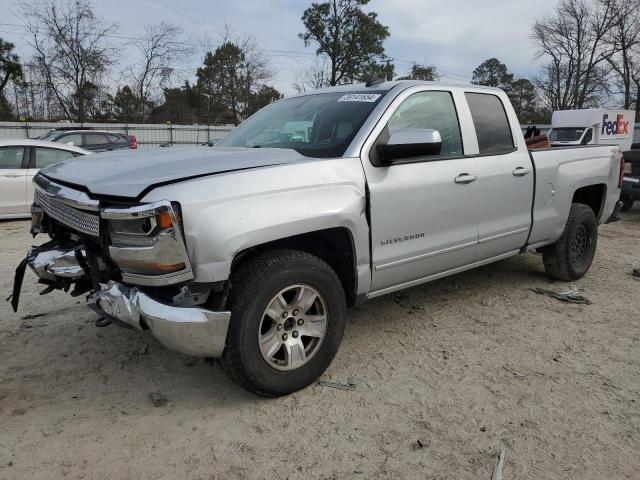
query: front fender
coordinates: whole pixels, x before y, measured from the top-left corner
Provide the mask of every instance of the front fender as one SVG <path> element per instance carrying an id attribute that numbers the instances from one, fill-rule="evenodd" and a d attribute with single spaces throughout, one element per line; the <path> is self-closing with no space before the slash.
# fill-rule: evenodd
<path id="1" fill-rule="evenodd" d="M 359 159 L 324 159 L 302 163 L 235 172 L 165 186 L 152 192 L 144 201 L 160 197 L 170 198 L 181 203 L 187 249 L 196 282 L 218 282 L 229 277 L 232 262 L 237 253 L 257 245 L 315 231 L 339 227 L 347 228 L 353 238 L 358 271 L 368 270 L 368 225 L 366 220 L 365 179 Z"/>

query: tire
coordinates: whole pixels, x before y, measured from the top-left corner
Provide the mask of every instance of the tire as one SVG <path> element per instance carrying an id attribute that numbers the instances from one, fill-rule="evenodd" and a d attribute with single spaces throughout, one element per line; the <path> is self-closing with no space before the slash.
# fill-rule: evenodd
<path id="1" fill-rule="evenodd" d="M 566 225 L 561 237 L 553 244 L 546 247 L 542 250 L 544 266 L 547 273 L 552 277 L 560 280 L 569 281 L 577 280 L 585 275 L 591 266 L 597 248 L 597 220 L 593 211 L 588 205 L 573 203 L 571 207 Z"/>
<path id="2" fill-rule="evenodd" d="M 635 200 L 633 196 L 627 195 L 621 195 L 620 199 L 623 203 L 622 207 L 620 209 L 621 212 L 626 212 L 630 210 L 633 206 Z"/>
<path id="3" fill-rule="evenodd" d="M 241 265 L 232 275 L 229 308 L 232 313 L 225 348 L 220 363 L 229 377 L 248 390 L 263 396 L 275 397 L 292 393 L 307 386 L 320 377 L 332 361 L 342 340 L 345 325 L 346 309 L 345 293 L 337 275 L 324 261 L 308 253 L 296 250 L 274 250 L 263 254 Z M 303 304 L 313 297 L 314 293 L 318 294 L 308 310 Z M 306 332 L 317 336 L 305 336 Z"/>

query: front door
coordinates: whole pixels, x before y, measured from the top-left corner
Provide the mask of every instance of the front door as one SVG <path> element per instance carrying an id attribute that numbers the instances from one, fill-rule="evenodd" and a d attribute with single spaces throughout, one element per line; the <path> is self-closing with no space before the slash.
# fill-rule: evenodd
<path id="1" fill-rule="evenodd" d="M 27 171 L 24 164 L 25 158 L 25 147 L 21 146 L 4 146 L 0 148 L 0 217 L 7 216 L 17 216 L 27 214 L 26 181 L 27 175 Z"/>
<path id="2" fill-rule="evenodd" d="M 426 90 L 413 93 L 405 92 L 392 104 L 397 106 L 388 119 L 369 152 L 369 159 L 363 159 L 370 195 L 372 250 L 372 290 L 378 292 L 472 263 L 476 256 L 478 234 L 474 203 L 476 185 L 474 180 L 477 170 L 477 158 L 464 156 L 462 135 L 452 93 L 448 91 Z M 441 154 L 414 158 L 389 166 L 376 166 L 376 145 L 385 141 L 398 129 L 438 129 L 442 138 Z"/>

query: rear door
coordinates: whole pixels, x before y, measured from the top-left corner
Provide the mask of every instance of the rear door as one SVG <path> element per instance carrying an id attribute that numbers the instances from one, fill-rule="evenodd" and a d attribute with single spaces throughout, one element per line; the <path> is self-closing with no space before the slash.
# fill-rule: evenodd
<path id="1" fill-rule="evenodd" d="M 533 166 L 528 151 L 524 145 L 518 145 L 518 142 L 524 142 L 523 138 L 514 136 L 513 132 L 519 131 L 520 127 L 515 114 L 510 119 L 502 99 L 497 95 L 488 93 L 466 92 L 466 97 L 477 136 L 478 150 L 477 213 L 479 240 L 477 259 L 479 261 L 517 250 L 525 245 L 531 225 L 531 217 L 534 183 Z"/>
<path id="2" fill-rule="evenodd" d="M 114 146 L 107 136 L 107 135 L 100 133 L 93 133 L 89 132 L 84 134 L 84 141 L 83 148 L 95 152 L 109 151 L 114 150 Z"/>
<path id="3" fill-rule="evenodd" d="M 111 146 L 115 149 L 122 149 L 129 148 L 130 142 L 126 136 L 118 134 L 107 134 L 107 138 L 112 142 Z"/>
<path id="4" fill-rule="evenodd" d="M 23 146 L 2 146 L 0 149 L 0 217 L 7 216 L 17 216 L 27 214 L 27 200 L 26 187 L 27 189 L 26 148 Z"/>
<path id="5" fill-rule="evenodd" d="M 474 206 L 475 184 L 473 180 L 477 164 L 476 156 L 465 156 L 466 141 L 470 134 L 461 125 L 470 125 L 470 118 L 461 119 L 455 104 L 465 100 L 462 94 L 446 90 L 412 87 L 401 93 L 389 107 L 365 145 L 363 160 L 370 196 L 372 251 L 372 289 L 379 294 L 403 285 L 421 282 L 433 275 L 473 263 L 476 253 L 478 233 Z M 396 129 L 437 129 L 442 137 L 441 154 L 412 158 L 390 166 L 375 166 L 375 146 L 386 141 Z"/>

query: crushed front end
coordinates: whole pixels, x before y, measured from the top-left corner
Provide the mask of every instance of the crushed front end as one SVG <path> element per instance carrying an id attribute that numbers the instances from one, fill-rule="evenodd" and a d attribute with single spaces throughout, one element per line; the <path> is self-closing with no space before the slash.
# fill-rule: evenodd
<path id="1" fill-rule="evenodd" d="M 71 292 L 72 296 L 87 294 L 92 308 L 117 323 L 122 323 L 141 331 L 147 330 L 168 348 L 193 356 L 219 357 L 224 349 L 230 313 L 211 307 L 224 305 L 226 284 L 200 284 L 195 282 L 183 234 L 180 204 L 168 201 L 148 203 L 96 199 L 78 188 L 64 185 L 39 174 L 34 179 L 35 194 L 32 210 L 32 235 L 48 234 L 51 240 L 39 246 L 31 247 L 26 257 L 17 269 L 11 303 L 16 312 L 23 278 L 27 265 L 38 277 L 38 282 L 45 285 L 42 295 L 57 289 Z"/>

